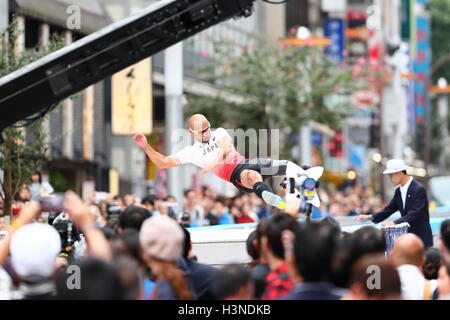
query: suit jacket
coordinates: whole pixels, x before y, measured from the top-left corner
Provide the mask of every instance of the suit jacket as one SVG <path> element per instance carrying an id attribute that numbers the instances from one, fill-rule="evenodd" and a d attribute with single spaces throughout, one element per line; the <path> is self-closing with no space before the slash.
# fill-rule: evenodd
<path id="1" fill-rule="evenodd" d="M 193 260 L 188 258 L 183 257 L 178 260 L 178 264 L 188 277 L 190 284 L 191 289 L 195 292 L 195 298 L 199 300 L 211 300 L 212 298 L 210 288 L 210 286 L 215 268 L 209 265 L 199 263 Z"/>
<path id="2" fill-rule="evenodd" d="M 397 188 L 393 198 L 387 206 L 380 212 L 373 214 L 372 219 L 373 223 L 378 223 L 388 218 L 396 211 L 400 211 L 402 217 L 394 221 L 395 224 L 399 224 L 405 222 L 409 223 L 410 227 L 408 232 L 413 233 L 422 239 L 425 247 L 429 247 L 433 246 L 433 238 L 429 219 L 430 221 L 428 201 L 426 191 L 422 184 L 413 179 L 407 191 L 405 206 L 403 209 L 403 202 L 401 196 L 400 188 Z"/>
<path id="3" fill-rule="evenodd" d="M 336 287 L 332 284 L 328 282 L 309 282 L 305 283 L 296 284 L 287 295 L 279 300 L 339 300 L 346 292 Z"/>

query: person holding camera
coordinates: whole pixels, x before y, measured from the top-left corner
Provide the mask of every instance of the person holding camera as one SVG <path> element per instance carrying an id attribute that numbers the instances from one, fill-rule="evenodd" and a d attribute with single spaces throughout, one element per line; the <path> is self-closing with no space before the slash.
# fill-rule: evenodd
<path id="1" fill-rule="evenodd" d="M 188 226 L 193 227 L 205 226 L 205 217 L 203 207 L 198 204 L 197 192 L 193 189 L 185 190 L 184 197 L 185 195 L 184 202 L 182 221 L 186 224 L 188 219 L 190 225 Z"/>

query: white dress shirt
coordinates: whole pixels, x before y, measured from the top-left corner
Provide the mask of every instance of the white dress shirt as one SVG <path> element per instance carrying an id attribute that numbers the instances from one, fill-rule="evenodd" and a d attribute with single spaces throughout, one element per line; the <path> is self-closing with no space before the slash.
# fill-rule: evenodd
<path id="1" fill-rule="evenodd" d="M 400 184 L 400 189 L 403 205 L 403 209 L 405 208 L 407 193 L 409 187 L 413 179 L 411 176 L 404 186 L 401 186 Z"/>
<path id="2" fill-rule="evenodd" d="M 12 298 L 13 285 L 12 280 L 6 271 L 0 265 L 0 300 L 11 300 Z"/>
<path id="3" fill-rule="evenodd" d="M 426 280 L 423 275 L 419 268 L 415 265 L 405 264 L 397 267 L 401 282 L 401 287 L 403 299 L 408 300 L 423 300 L 424 295 L 425 281 Z M 437 280 L 430 280 L 431 293 L 436 289 L 437 285 Z"/>

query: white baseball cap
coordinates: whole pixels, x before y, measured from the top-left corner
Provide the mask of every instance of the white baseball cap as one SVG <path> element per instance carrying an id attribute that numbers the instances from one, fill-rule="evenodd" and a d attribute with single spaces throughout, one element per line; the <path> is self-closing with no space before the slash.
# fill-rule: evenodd
<path id="1" fill-rule="evenodd" d="M 47 224 L 39 223 L 30 223 L 18 229 L 12 236 L 10 247 L 12 267 L 21 278 L 33 275 L 48 277 L 52 275 L 55 269 L 55 261 L 61 249 L 61 242 L 60 237 L 56 229 Z"/>
<path id="2" fill-rule="evenodd" d="M 386 168 L 386 170 L 382 173 L 384 174 L 388 174 L 395 173 L 403 171 L 407 169 L 406 165 L 404 161 L 399 159 L 394 159 L 387 161 Z"/>

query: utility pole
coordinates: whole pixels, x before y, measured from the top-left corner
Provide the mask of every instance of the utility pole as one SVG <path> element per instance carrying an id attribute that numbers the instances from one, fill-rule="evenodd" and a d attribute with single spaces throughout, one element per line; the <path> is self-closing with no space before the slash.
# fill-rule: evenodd
<path id="1" fill-rule="evenodd" d="M 438 95 L 437 105 L 438 107 L 438 117 L 443 121 L 442 128 L 442 137 L 441 142 L 442 148 L 441 153 L 439 159 L 439 175 L 447 175 L 447 160 L 449 147 L 448 145 L 450 142 L 448 126 L 448 95 L 450 92 L 450 87 L 447 82 L 446 78 L 439 78 L 437 85 L 429 86 L 427 91 Z"/>
<path id="2" fill-rule="evenodd" d="M 438 85 L 433 85 L 433 75 L 444 65 L 450 61 L 450 54 L 441 57 L 431 66 L 430 71 L 427 78 L 426 87 L 428 94 L 433 93 L 444 94 L 446 100 L 440 103 L 445 104 L 446 102 L 448 110 L 448 103 L 447 96 L 450 92 L 450 87 L 447 83 L 447 79 L 439 79 Z M 425 180 L 426 184 L 425 185 L 426 190 L 428 191 L 429 171 L 429 162 L 430 150 L 429 146 L 430 136 L 430 129 L 429 118 L 430 108 L 428 98 L 426 102 L 427 108 L 425 114 L 425 119 L 426 123 L 425 128 L 425 158 L 424 156 L 426 173 Z M 445 120 L 445 131 L 446 132 L 442 133 L 448 137 L 447 122 L 447 117 L 443 118 L 440 114 L 440 118 Z M 447 145 L 446 141 L 444 141 L 444 149 L 442 152 L 445 158 L 446 153 Z M 439 164 L 440 165 L 439 169 L 441 170 L 441 163 L 442 159 L 440 159 Z M 439 115 L 441 111 L 439 108 Z"/>
<path id="3" fill-rule="evenodd" d="M 4 32 L 6 29 L 9 23 L 9 12 L 8 8 L 9 0 L 0 0 L 0 34 Z M 4 38 L 0 37 L 0 48 L 1 50 L 2 46 L 6 45 L 7 36 Z M 4 173 L 1 167 L 0 169 L 0 177 L 3 182 L 4 176 L 3 178 Z M 2 137 L 0 137 L 0 143 L 4 142 L 3 141 Z"/>
<path id="4" fill-rule="evenodd" d="M 431 127 L 430 118 L 431 108 L 429 96 L 427 93 L 425 101 L 425 112 L 424 141 L 424 151 L 425 149 L 424 161 L 425 163 L 424 168 L 426 171 L 425 178 L 424 176 L 425 181 L 425 185 L 424 186 L 427 192 L 429 191 L 429 181 L 430 175 L 429 171 L 430 159 L 430 125 Z M 432 79 L 430 74 L 427 81 L 428 82 L 424 88 L 428 88 L 431 83 Z"/>
<path id="5" fill-rule="evenodd" d="M 382 84 L 380 85 L 379 94 L 380 99 L 379 106 L 379 128 L 380 132 L 379 135 L 380 139 L 379 146 L 379 150 L 383 160 L 384 158 L 385 160 L 385 150 L 384 137 L 383 110 L 383 88 L 382 90 L 383 85 Z M 382 174 L 382 169 L 383 161 L 380 161 L 380 162 L 377 169 L 378 171 L 380 187 L 380 191 L 382 200 L 385 201 L 385 190 L 384 177 Z"/>
<path id="6" fill-rule="evenodd" d="M 301 127 L 299 131 L 300 135 L 300 151 L 301 149 L 300 156 L 300 164 L 303 165 L 307 165 L 312 166 L 311 159 L 311 128 L 309 123 L 308 123 Z"/>
<path id="7" fill-rule="evenodd" d="M 438 108 L 439 118 L 444 122 L 442 126 L 442 148 L 439 160 L 439 167 L 441 175 L 447 175 L 447 163 L 449 135 L 448 128 L 448 93 L 443 93 L 439 95 L 438 102 Z"/>
<path id="8" fill-rule="evenodd" d="M 182 42 L 181 42 L 165 50 L 165 64 L 164 68 L 165 82 L 165 118 L 166 122 L 165 139 L 165 150 L 166 154 L 173 154 L 180 150 L 175 150 L 182 143 L 182 117 L 183 113 L 182 109 L 183 83 L 183 49 Z M 167 170 L 168 178 L 168 190 L 169 194 L 174 196 L 179 204 L 183 205 L 183 193 L 182 189 L 184 185 L 182 167 L 175 167 Z"/>
<path id="9" fill-rule="evenodd" d="M 9 11 L 8 7 L 9 3 L 9 0 L 0 0 L 0 33 L 2 33 L 7 27 L 9 23 Z M 0 44 L 1 46 L 1 41 Z"/>

